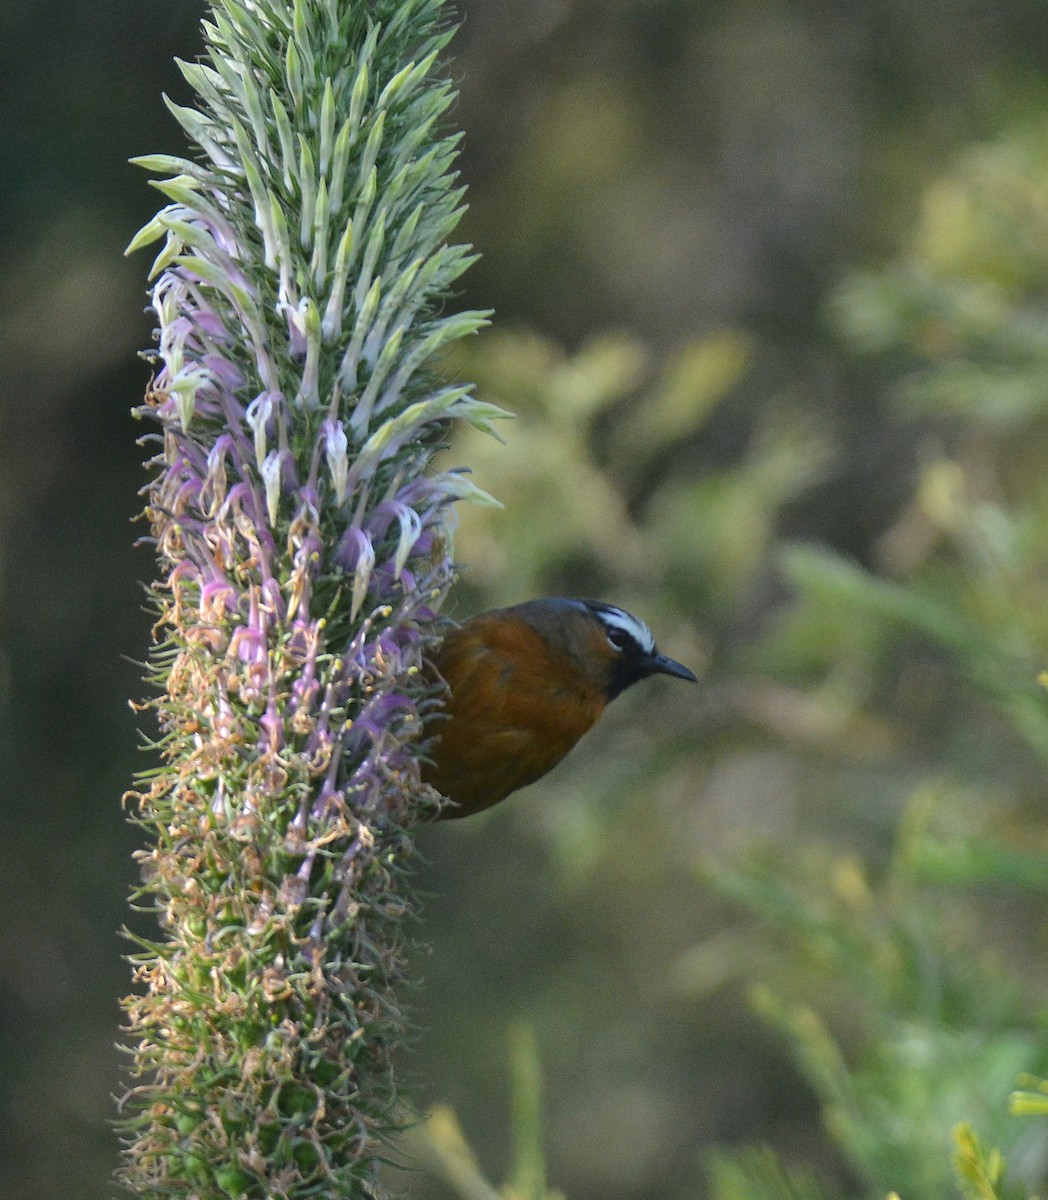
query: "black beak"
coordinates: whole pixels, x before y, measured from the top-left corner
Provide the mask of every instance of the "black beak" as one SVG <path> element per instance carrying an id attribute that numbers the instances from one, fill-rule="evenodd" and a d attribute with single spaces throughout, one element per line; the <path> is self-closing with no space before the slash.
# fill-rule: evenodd
<path id="1" fill-rule="evenodd" d="M 681 678 L 693 682 L 697 682 L 697 677 L 693 672 L 682 664 L 660 653 L 656 652 L 647 658 L 648 674 L 660 673 Z"/>

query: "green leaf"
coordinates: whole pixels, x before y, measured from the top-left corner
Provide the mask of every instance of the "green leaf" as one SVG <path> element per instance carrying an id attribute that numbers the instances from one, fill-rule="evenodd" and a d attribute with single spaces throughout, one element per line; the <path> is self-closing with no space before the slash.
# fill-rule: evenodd
<path id="1" fill-rule="evenodd" d="M 770 1147 L 757 1146 L 733 1152 L 716 1151 L 707 1158 L 712 1200 L 831 1200 L 810 1171 L 800 1167 L 786 1166 Z"/>
<path id="2" fill-rule="evenodd" d="M 541 1128 L 541 1069 L 535 1032 L 529 1024 L 516 1023 L 509 1030 L 512 1089 L 512 1121 L 514 1145 L 514 1156 L 510 1182 L 514 1195 L 523 1200 L 546 1200 L 547 1192 Z"/>

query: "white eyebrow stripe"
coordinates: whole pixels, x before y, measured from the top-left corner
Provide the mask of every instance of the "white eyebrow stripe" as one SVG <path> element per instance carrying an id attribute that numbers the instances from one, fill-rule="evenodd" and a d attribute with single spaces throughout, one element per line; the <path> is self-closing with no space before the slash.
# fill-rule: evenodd
<path id="1" fill-rule="evenodd" d="M 608 629 L 618 629 L 626 633 L 634 639 L 642 651 L 651 654 L 655 648 L 654 638 L 648 626 L 638 618 L 627 612 L 613 606 L 606 606 L 595 611 L 597 615 Z"/>

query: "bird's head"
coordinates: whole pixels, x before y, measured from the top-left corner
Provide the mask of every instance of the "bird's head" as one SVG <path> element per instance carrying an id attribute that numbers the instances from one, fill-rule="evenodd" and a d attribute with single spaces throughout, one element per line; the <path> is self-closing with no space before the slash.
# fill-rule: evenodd
<path id="1" fill-rule="evenodd" d="M 682 664 L 659 652 L 650 629 L 642 620 L 618 607 L 598 601 L 586 600 L 581 602 L 596 623 L 606 643 L 600 648 L 607 666 L 607 697 L 609 701 L 634 683 L 654 674 L 665 674 L 696 682 L 696 675 Z"/>
<path id="2" fill-rule="evenodd" d="M 661 673 L 696 682 L 695 674 L 682 664 L 659 652 L 650 629 L 641 619 L 618 607 L 600 601 L 558 598 L 529 601 L 513 610 L 548 640 L 564 651 L 575 661 L 577 668 L 599 688 L 609 702 L 631 685 L 649 676 Z"/>

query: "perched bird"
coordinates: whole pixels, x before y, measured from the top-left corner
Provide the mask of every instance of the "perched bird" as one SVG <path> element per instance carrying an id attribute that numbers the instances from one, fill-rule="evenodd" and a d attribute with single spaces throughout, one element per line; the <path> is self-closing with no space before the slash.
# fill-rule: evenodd
<path id="1" fill-rule="evenodd" d="M 614 606 L 591 600 L 547 598 L 481 613 L 451 631 L 434 655 L 434 669 L 448 687 L 443 718 L 435 727 L 436 739 L 422 777 L 452 802 L 439 813 L 441 818 L 459 818 L 486 809 L 547 773 L 565 756 L 620 692 L 647 676 L 660 673 L 696 681 L 690 669 L 658 652 L 651 632 L 642 620 Z"/>

